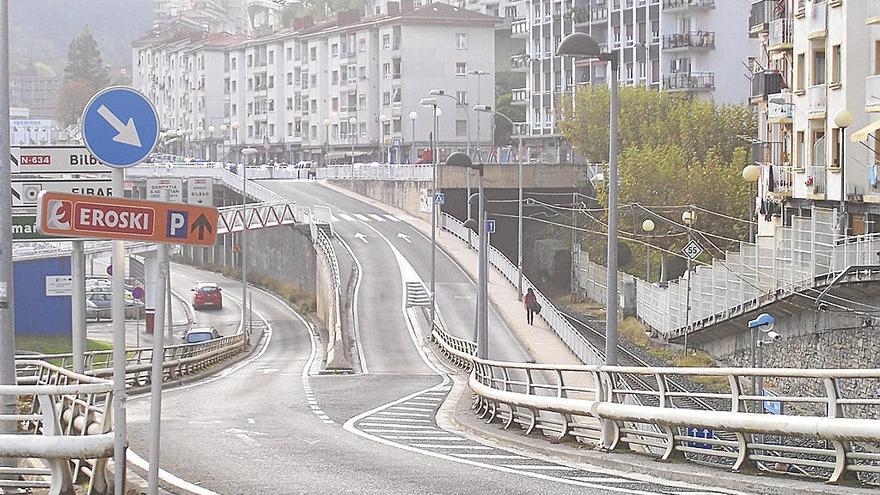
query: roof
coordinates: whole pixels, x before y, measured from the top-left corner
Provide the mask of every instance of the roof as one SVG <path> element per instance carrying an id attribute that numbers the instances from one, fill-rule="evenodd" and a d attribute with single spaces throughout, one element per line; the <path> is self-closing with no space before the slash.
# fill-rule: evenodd
<path id="1" fill-rule="evenodd" d="M 478 12 L 456 7 L 445 3 L 432 3 L 421 6 L 415 9 L 403 12 L 400 17 L 409 20 L 415 19 L 434 20 L 453 20 L 480 21 L 494 24 L 500 22 L 499 18 L 486 15 Z"/>

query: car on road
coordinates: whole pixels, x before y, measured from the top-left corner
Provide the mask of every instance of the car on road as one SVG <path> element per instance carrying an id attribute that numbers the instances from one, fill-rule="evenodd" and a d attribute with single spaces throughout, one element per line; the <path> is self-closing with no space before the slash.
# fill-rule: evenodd
<path id="1" fill-rule="evenodd" d="M 201 283 L 198 283 L 196 287 L 192 289 L 193 294 L 192 303 L 194 309 L 201 309 L 209 307 L 218 309 L 222 309 L 223 304 L 222 297 L 222 290 L 216 283 L 208 282 Z"/>
<path id="2" fill-rule="evenodd" d="M 188 331 L 187 332 L 184 338 L 184 342 L 188 344 L 192 344 L 210 341 L 211 340 L 219 339 L 221 336 L 217 330 L 213 327 L 203 327 L 199 328 L 193 328 Z"/>

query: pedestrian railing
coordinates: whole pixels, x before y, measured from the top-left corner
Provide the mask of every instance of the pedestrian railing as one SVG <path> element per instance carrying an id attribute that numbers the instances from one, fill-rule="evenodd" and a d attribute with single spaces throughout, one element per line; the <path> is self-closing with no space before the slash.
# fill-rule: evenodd
<path id="1" fill-rule="evenodd" d="M 761 467 L 779 473 L 805 473 L 832 483 L 855 481 L 877 483 L 880 461 L 880 399 L 850 393 L 880 379 L 880 369 L 834 369 L 666 368 L 512 363 L 476 358 L 476 344 L 453 336 L 436 324 L 430 337 L 442 354 L 458 367 L 470 372 L 469 386 L 475 395 L 474 410 L 488 421 L 499 420 L 506 429 L 517 423 L 528 434 L 538 430 L 556 442 L 569 439 L 598 445 L 602 423 L 607 425 L 612 434 L 606 450 L 654 454 L 662 459 L 687 459 L 739 471 Z M 797 393 L 770 397 L 752 394 L 749 385 L 754 378 Z M 703 392 L 687 392 L 671 386 L 672 382 L 702 380 L 716 384 Z M 694 397 L 724 406 L 715 410 L 695 409 Z M 626 384 L 654 380 L 657 386 L 652 389 L 633 388 Z M 652 399 L 636 402 L 626 400 L 633 396 Z M 758 410 L 773 410 L 776 414 L 758 414 Z"/>
<path id="2" fill-rule="evenodd" d="M 17 385 L 0 385 L 0 396 L 15 397 L 20 408 L 16 414 L 0 414 L 0 422 L 14 424 L 15 433 L 0 434 L 0 458 L 32 458 L 43 459 L 47 467 L 13 466 L 0 468 L 0 491 L 8 490 L 14 493 L 34 489 L 51 489 L 51 493 L 74 493 L 74 484 L 84 484 L 85 494 L 108 493 L 105 471 L 106 459 L 113 455 L 113 436 L 111 425 L 112 381 L 77 373 L 44 361 L 34 360 L 17 360 L 16 367 L 19 376 Z"/>
<path id="3" fill-rule="evenodd" d="M 394 165 L 372 164 L 352 164 L 350 165 L 333 165 L 317 169 L 316 174 L 316 179 L 351 180 L 390 180 L 413 181 L 431 181 L 433 172 L 432 165 Z"/>
<path id="4" fill-rule="evenodd" d="M 522 288 L 524 292 L 531 287 L 542 309 L 539 315 L 566 345 L 584 364 L 601 364 L 601 353 L 579 332 L 570 323 L 555 306 L 527 277 L 523 276 Z M 464 226 L 462 222 L 447 213 L 443 213 L 441 221 L 442 228 L 467 243 L 470 238 L 470 248 L 477 250 L 479 245 L 479 236 L 472 230 Z M 518 267 L 508 259 L 498 250 L 490 244 L 488 255 L 490 265 L 494 267 L 512 284 L 516 287 L 518 282 Z"/>

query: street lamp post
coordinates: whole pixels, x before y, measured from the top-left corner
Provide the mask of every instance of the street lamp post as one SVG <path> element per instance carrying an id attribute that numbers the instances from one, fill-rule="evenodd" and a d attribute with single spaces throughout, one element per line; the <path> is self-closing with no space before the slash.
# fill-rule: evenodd
<path id="1" fill-rule="evenodd" d="M 650 236 L 646 244 L 646 281 L 650 283 L 651 278 L 650 259 Z M 655 223 L 651 219 L 647 219 L 642 222 L 642 230 L 649 235 L 654 231 L 655 227 Z"/>
<path id="2" fill-rule="evenodd" d="M 743 179 L 749 183 L 749 243 L 755 244 L 754 215 L 756 198 L 757 194 L 755 188 L 761 174 L 761 169 L 756 165 L 748 165 L 743 168 L 742 175 Z"/>
<path id="3" fill-rule="evenodd" d="M 684 339 L 684 351 L 686 355 L 688 351 L 688 337 L 690 321 L 691 305 L 691 281 L 692 275 L 691 271 L 692 267 L 692 260 L 690 256 L 687 256 L 687 265 L 686 272 L 687 276 L 686 289 L 686 312 L 685 310 L 686 321 Z M 691 210 L 685 210 L 681 216 L 682 222 L 686 225 L 688 242 L 692 242 L 692 231 L 691 227 L 696 218 L 695 211 Z"/>
<path id="4" fill-rule="evenodd" d="M 357 135 L 356 130 L 356 126 L 359 120 L 353 116 L 348 119 L 350 129 L 351 143 L 351 155 L 352 177 L 354 173 L 355 155 L 355 144 Z"/>
<path id="5" fill-rule="evenodd" d="M 839 216 L 840 234 L 845 237 L 848 231 L 848 220 L 845 208 L 846 204 L 846 180 L 845 161 L 846 157 L 845 152 L 845 134 L 846 128 L 853 124 L 854 117 L 850 111 L 844 109 L 839 111 L 835 114 L 834 121 L 835 125 L 840 129 L 840 137 L 839 135 L 840 149 L 839 163 L 840 171 L 840 189 Z"/>
<path id="6" fill-rule="evenodd" d="M 480 105 L 481 87 L 481 77 L 490 73 L 483 70 L 476 69 L 468 72 L 469 75 L 473 75 L 477 76 L 477 92 L 475 104 Z M 477 151 L 479 151 L 481 147 L 480 138 L 480 118 L 477 114 L 476 128 L 477 132 Z M 483 155 L 479 155 L 481 160 Z M 468 130 L 468 136 L 470 131 Z M 470 154 L 470 151 L 467 153 Z"/>
<path id="7" fill-rule="evenodd" d="M 484 359 L 488 359 L 488 236 L 486 230 L 486 201 L 484 187 L 484 170 L 483 163 L 473 164 L 469 156 L 465 153 L 457 152 L 450 155 L 444 165 L 472 168 L 477 168 L 479 175 L 478 190 L 479 202 L 477 226 L 479 238 L 479 255 L 477 313 L 475 333 L 477 345 L 477 356 Z M 468 219 L 464 225 L 469 227 L 474 226 L 474 219 Z"/>
<path id="8" fill-rule="evenodd" d="M 236 121 L 230 125 L 232 130 L 233 140 L 233 147 L 236 154 L 235 158 L 235 162 L 241 167 L 240 160 L 239 152 L 237 148 L 238 144 L 238 131 L 240 127 L 240 123 Z"/>
<path id="9" fill-rule="evenodd" d="M 471 148 L 470 125 L 470 114 L 466 105 L 463 103 L 456 97 L 446 93 L 441 89 L 432 89 L 428 91 L 428 95 L 433 96 L 442 96 L 451 99 L 455 102 L 455 106 L 464 109 L 468 128 L 466 134 L 466 147 L 468 156 L 471 156 Z M 467 178 L 471 177 L 468 173 Z"/>
<path id="10" fill-rule="evenodd" d="M 248 228 L 247 213 L 247 193 L 246 164 L 241 164 L 242 184 L 242 230 L 240 236 L 240 249 L 241 269 L 242 291 L 242 311 L 241 326 L 243 332 L 246 328 L 246 319 L 248 304 L 247 281 L 246 248 L 246 236 Z M 241 153 L 246 157 L 258 153 L 258 149 L 251 147 L 241 149 Z"/>
<path id="11" fill-rule="evenodd" d="M 431 135 L 432 163 L 431 213 L 431 266 L 430 289 L 431 304 L 430 311 L 430 317 L 432 328 L 435 323 L 436 313 L 436 231 L 437 213 L 436 209 L 437 205 L 435 197 L 437 185 L 437 177 L 438 155 L 436 149 L 438 118 L 440 114 L 436 98 L 423 98 L 420 102 L 420 106 L 431 107 L 433 111 L 433 131 Z"/>
<path id="12" fill-rule="evenodd" d="M 213 124 L 208 127 L 209 142 L 208 153 L 208 161 L 213 162 L 215 155 L 215 140 L 214 135 L 216 128 Z"/>
<path id="13" fill-rule="evenodd" d="M 617 321 L 618 305 L 617 289 L 618 285 L 618 186 L 618 131 L 618 55 L 612 52 L 602 52 L 597 42 L 587 34 L 576 32 L 564 37 L 557 50 L 557 56 L 570 56 L 607 61 L 610 66 L 610 112 L 609 135 L 608 225 L 607 248 L 607 288 L 605 365 L 616 365 L 619 338 Z M 613 445 L 614 431 L 616 427 L 611 421 L 602 421 L 602 446 L 609 447 Z"/>
<path id="14" fill-rule="evenodd" d="M 411 121 L 412 127 L 412 131 L 410 153 L 410 163 L 415 165 L 415 161 L 416 136 L 416 120 L 418 117 L 418 113 L 415 111 L 411 111 L 408 115 Z"/>
<path id="15" fill-rule="evenodd" d="M 388 163 L 389 165 L 391 160 L 386 158 L 387 152 L 385 146 L 385 123 L 389 121 L 389 118 L 383 114 L 379 114 L 378 121 L 380 129 L 380 148 L 382 156 L 380 163 L 384 164 Z"/>
<path id="16" fill-rule="evenodd" d="M 329 144 L 329 130 L 331 123 L 331 119 L 325 118 L 322 123 L 325 130 L 324 139 L 324 155 L 323 162 L 324 160 L 323 166 L 329 166 L 327 155 L 329 154 L 330 145 Z"/>
<path id="17" fill-rule="evenodd" d="M 517 287 L 518 299 L 522 301 L 523 295 L 523 200 L 523 163 L 521 155 L 522 145 L 522 135 L 518 133 L 518 212 L 517 216 L 518 224 L 517 247 Z M 487 105 L 474 105 L 473 110 L 477 112 L 490 113 L 495 117 L 501 117 L 510 123 L 512 129 L 516 129 L 516 125 L 510 118 L 503 114 L 493 110 L 491 106 Z"/>

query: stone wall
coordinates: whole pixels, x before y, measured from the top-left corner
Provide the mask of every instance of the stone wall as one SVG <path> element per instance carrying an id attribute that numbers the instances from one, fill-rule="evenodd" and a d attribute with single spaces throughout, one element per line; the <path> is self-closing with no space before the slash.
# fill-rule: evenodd
<path id="1" fill-rule="evenodd" d="M 356 193 L 387 205 L 401 209 L 414 216 L 430 222 L 430 213 L 421 212 L 420 205 L 422 190 L 431 188 L 431 182 L 368 180 L 333 180 L 332 184 L 352 191 Z"/>

